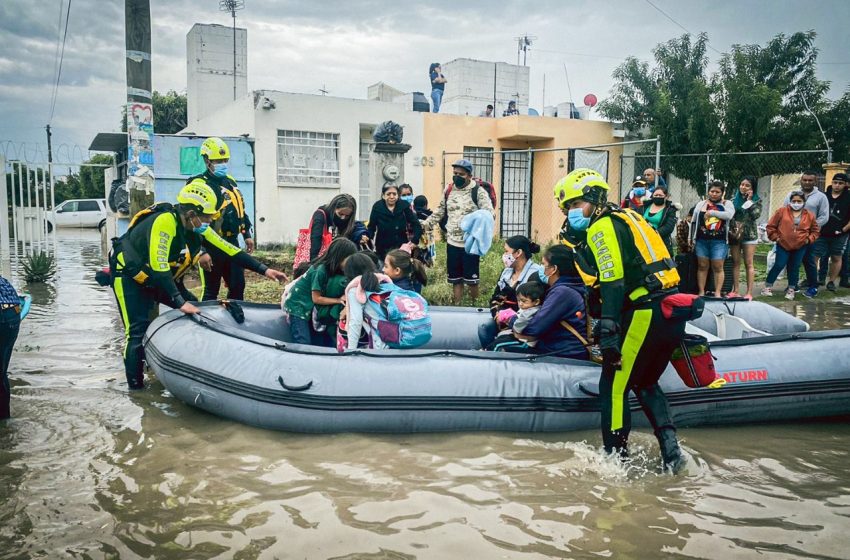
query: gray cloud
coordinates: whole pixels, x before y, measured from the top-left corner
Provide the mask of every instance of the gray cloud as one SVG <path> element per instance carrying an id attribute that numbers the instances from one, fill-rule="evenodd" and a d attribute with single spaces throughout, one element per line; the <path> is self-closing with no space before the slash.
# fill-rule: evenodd
<path id="1" fill-rule="evenodd" d="M 516 62 L 516 37 L 526 32 L 538 37 L 527 54 L 531 72 L 531 105 L 540 108 L 545 74 L 547 105 L 569 98 L 564 66 L 566 62 L 573 98 L 579 100 L 590 91 L 602 99 L 611 87 L 611 72 L 626 55 L 651 60 L 651 49 L 658 43 L 680 35 L 684 32 L 645 2 L 617 0 L 611 2 L 542 0 L 534 3 L 433 0 L 429 2 L 246 0 L 247 7 L 238 13 L 238 24 L 249 29 L 249 87 L 313 93 L 324 85 L 334 96 L 363 97 L 367 86 L 381 79 L 404 91 L 428 90 L 427 64 L 461 57 Z M 116 130 L 125 93 L 123 1 L 74 0 L 54 126 L 58 137 L 86 146 L 96 132 Z M 3 0 L 0 11 L 0 140 L 43 141 L 53 80 L 59 4 L 56 0 Z M 712 46 L 723 52 L 736 43 L 763 43 L 776 34 L 811 29 L 817 30 L 821 62 L 850 62 L 843 26 L 850 20 L 850 2 L 839 0 L 810 3 L 803 19 L 798 0 L 776 0 L 767 6 L 761 0 L 744 0 L 734 3 L 677 2 L 670 0 L 654 0 L 657 5 L 693 32 L 708 31 Z M 156 90 L 186 90 L 185 46 L 187 32 L 195 22 L 231 24 L 230 17 L 213 0 L 152 0 L 153 83 Z M 819 77 L 833 82 L 831 97 L 837 97 L 848 87 L 850 65 L 823 65 L 819 69 Z M 711 52 L 713 69 L 719 56 Z"/>

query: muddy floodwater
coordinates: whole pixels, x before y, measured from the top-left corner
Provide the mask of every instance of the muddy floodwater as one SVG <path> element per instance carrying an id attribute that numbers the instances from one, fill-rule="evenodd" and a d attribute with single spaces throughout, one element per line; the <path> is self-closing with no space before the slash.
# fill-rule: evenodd
<path id="1" fill-rule="evenodd" d="M 627 468 L 600 458 L 598 433 L 536 434 L 345 435 L 309 436 L 265 431 L 219 419 L 178 402 L 155 380 L 147 391 L 128 393 L 121 364 L 122 330 L 111 292 L 96 285 L 92 274 L 104 262 L 97 231 L 65 230 L 58 235 L 58 275 L 50 285 L 32 288 L 33 311 L 23 324 L 11 365 L 13 419 L 0 424 L 0 558 L 384 558 L 485 559 L 508 558 L 706 558 L 724 560 L 758 558 L 850 558 L 850 425 L 846 419 L 789 424 L 739 425 L 681 430 L 680 436 L 699 466 L 694 476 L 674 478 L 654 474 L 659 452 L 651 435 L 641 430 L 632 437 L 637 459 Z M 850 301 L 784 303 L 786 310 L 810 322 L 815 329 L 850 327 Z"/>

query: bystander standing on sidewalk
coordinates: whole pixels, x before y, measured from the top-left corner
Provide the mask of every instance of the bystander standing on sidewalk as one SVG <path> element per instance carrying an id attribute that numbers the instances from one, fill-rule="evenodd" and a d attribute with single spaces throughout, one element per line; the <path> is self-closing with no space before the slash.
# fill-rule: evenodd
<path id="1" fill-rule="evenodd" d="M 825 194 L 816 188 L 817 173 L 813 171 L 804 171 L 800 179 L 800 189 L 805 197 L 805 208 L 815 216 L 818 227 L 822 229 L 826 224 L 829 218 L 829 204 Z M 818 280 L 817 261 L 814 255 L 814 244 L 806 245 L 803 264 L 805 270 L 807 288 L 804 292 L 805 297 L 814 297 L 818 291 Z M 787 205 L 790 201 L 790 197 L 786 197 L 784 204 Z"/>
<path id="2" fill-rule="evenodd" d="M 772 288 L 782 269 L 787 267 L 788 287 L 785 294 L 786 299 L 793 300 L 798 289 L 799 270 L 807 248 L 815 242 L 819 235 L 819 227 L 816 222 L 814 214 L 805 208 L 805 197 L 802 191 L 793 191 L 789 196 L 789 203 L 778 209 L 770 219 L 767 225 L 767 234 L 769 239 L 776 243 L 776 257 L 772 266 L 767 275 L 765 286 L 761 292 L 761 296 L 773 296 Z"/>
<path id="3" fill-rule="evenodd" d="M 850 193 L 846 188 L 850 182 L 850 177 L 844 173 L 838 173 L 833 177 L 831 186 L 827 189 L 826 196 L 829 206 L 829 215 L 828 220 L 821 230 L 820 236 L 813 246 L 814 259 L 818 259 L 823 256 L 829 255 L 829 267 L 826 288 L 830 291 L 836 291 L 836 285 L 841 271 L 843 256 L 848 240 L 848 231 L 850 231 Z M 812 287 L 804 294 L 811 298 L 817 294 L 817 287 L 814 288 L 814 293 L 810 293 Z"/>

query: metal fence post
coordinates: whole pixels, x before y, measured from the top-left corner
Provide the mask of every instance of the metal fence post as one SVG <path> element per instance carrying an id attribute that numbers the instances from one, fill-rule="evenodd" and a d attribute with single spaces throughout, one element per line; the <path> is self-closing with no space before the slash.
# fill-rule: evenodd
<path id="1" fill-rule="evenodd" d="M 654 184 L 654 189 L 658 187 L 659 178 L 660 162 L 660 158 L 661 146 L 660 137 L 656 136 L 656 148 L 655 167 L 655 171 L 654 175 L 655 179 Z"/>

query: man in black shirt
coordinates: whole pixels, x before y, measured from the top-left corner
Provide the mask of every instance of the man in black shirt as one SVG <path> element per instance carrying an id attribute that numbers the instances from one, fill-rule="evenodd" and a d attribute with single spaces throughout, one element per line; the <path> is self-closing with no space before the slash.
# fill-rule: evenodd
<path id="1" fill-rule="evenodd" d="M 827 290 L 836 291 L 836 285 L 842 266 L 843 254 L 848 241 L 848 231 L 850 231 L 850 194 L 847 190 L 850 179 L 846 173 L 838 173 L 833 177 L 831 186 L 827 190 L 827 197 L 829 204 L 829 220 L 821 229 L 820 236 L 813 246 L 813 251 L 816 258 L 829 255 L 830 259 L 827 286 Z"/>

